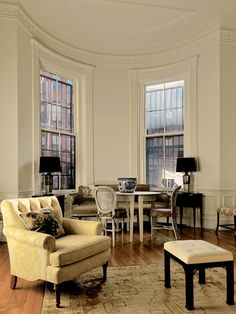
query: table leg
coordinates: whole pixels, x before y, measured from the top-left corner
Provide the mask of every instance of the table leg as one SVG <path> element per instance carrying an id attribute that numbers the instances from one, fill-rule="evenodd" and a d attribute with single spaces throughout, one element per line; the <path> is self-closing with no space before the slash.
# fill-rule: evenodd
<path id="1" fill-rule="evenodd" d="M 196 217 L 196 209 L 197 208 L 193 207 L 193 215 L 194 227 L 194 231 L 195 231 Z"/>
<path id="2" fill-rule="evenodd" d="M 130 242 L 133 242 L 133 233 L 134 217 L 134 195 L 129 195 L 129 201 L 130 217 Z"/>
<path id="3" fill-rule="evenodd" d="M 183 211 L 183 207 L 181 206 L 179 207 L 180 211 L 180 229 L 182 233 L 182 225 Z"/>
<path id="4" fill-rule="evenodd" d="M 143 242 L 143 201 L 144 197 L 141 195 L 140 194 L 138 198 L 139 210 L 139 226 L 140 238 L 140 242 Z"/>
<path id="5" fill-rule="evenodd" d="M 203 209 L 201 205 L 200 210 L 200 224 L 201 230 L 202 232 L 203 224 Z"/>

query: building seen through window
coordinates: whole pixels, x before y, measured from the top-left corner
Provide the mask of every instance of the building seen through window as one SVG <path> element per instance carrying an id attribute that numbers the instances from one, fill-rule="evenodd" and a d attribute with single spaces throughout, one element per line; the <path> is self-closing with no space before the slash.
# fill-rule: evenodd
<path id="1" fill-rule="evenodd" d="M 172 187 L 182 184 L 182 174 L 176 173 L 176 161 L 178 157 L 183 157 L 184 153 L 184 81 L 178 81 L 161 84 L 146 86 L 146 140 L 146 180 L 149 185 L 154 188 L 167 187 Z"/>
<path id="2" fill-rule="evenodd" d="M 40 72 L 40 115 L 41 137 L 41 156 L 59 156 L 61 161 L 62 172 L 53 176 L 53 190 L 64 189 L 75 189 L 75 139 L 76 141 L 74 126 L 73 86 L 73 81 L 42 70 Z"/>

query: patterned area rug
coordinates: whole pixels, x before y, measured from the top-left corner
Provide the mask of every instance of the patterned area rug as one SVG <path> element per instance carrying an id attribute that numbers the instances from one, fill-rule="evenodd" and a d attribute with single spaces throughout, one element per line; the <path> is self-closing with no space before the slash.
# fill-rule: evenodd
<path id="1" fill-rule="evenodd" d="M 102 270 L 98 269 L 89 273 L 85 274 L 78 280 L 67 282 L 62 285 L 61 304 L 62 308 L 57 309 L 55 306 L 55 296 L 52 285 L 48 284 L 46 288 L 42 311 L 42 314 L 50 313 L 95 314 L 102 314 L 107 313 L 116 314 L 120 313 L 125 314 L 133 314 L 190 313 L 185 307 L 185 284 L 183 268 L 171 260 L 171 289 L 164 288 L 164 279 L 163 265 L 156 264 L 114 267 L 108 267 L 108 278 L 106 283 L 102 283 L 100 279 L 102 274 Z M 197 313 L 236 313 L 236 305 L 230 306 L 226 304 L 226 287 L 225 270 L 221 268 L 206 269 L 206 284 L 201 286 L 198 282 L 198 272 L 194 277 L 194 300 L 195 310 L 190 312 Z"/>

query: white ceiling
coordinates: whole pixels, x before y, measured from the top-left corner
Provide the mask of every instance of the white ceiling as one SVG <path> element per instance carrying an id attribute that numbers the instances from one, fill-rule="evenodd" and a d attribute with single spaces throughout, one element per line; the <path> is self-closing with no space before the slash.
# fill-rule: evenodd
<path id="1" fill-rule="evenodd" d="M 1 2 L 8 2 L 19 3 L 23 9 L 38 26 L 57 39 L 69 45 L 82 50 L 92 52 L 103 54 L 122 55 L 137 54 L 145 52 L 148 53 L 167 42 L 179 40 L 190 34 L 200 28 L 207 27 L 208 23 L 217 17 L 221 16 L 225 27 L 230 28 L 236 28 L 236 0 L 14 0 L 6 0 Z"/>

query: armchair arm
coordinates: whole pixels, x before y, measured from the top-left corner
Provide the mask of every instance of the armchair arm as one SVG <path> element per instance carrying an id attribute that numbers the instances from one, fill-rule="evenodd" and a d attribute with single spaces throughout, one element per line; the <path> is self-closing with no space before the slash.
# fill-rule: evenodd
<path id="1" fill-rule="evenodd" d="M 101 222 L 93 221 L 81 220 L 69 219 L 63 218 L 63 226 L 67 234 L 72 234 L 91 235 L 101 235 L 101 234 L 103 230 L 103 225 Z"/>
<path id="2" fill-rule="evenodd" d="M 26 244 L 37 247 L 42 248 L 52 253 L 55 249 L 55 240 L 53 236 L 46 234 L 34 231 L 32 231 L 15 227 L 8 227 L 3 229 L 4 233 L 5 236 Z"/>

